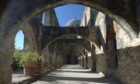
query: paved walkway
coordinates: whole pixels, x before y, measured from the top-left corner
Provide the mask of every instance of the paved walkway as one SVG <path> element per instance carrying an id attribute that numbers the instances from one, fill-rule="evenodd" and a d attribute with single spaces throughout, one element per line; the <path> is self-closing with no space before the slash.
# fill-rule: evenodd
<path id="1" fill-rule="evenodd" d="M 32 77 L 25 76 L 23 73 L 23 70 L 18 70 L 20 71 L 15 71 L 12 75 L 12 84 L 16 84 L 29 79 Z"/>
<path id="2" fill-rule="evenodd" d="M 65 66 L 59 69 L 55 70 L 56 71 L 49 73 L 51 74 L 46 75 L 39 80 L 31 84 L 122 84 L 120 83 L 116 80 L 112 78 L 103 78 L 105 77 L 101 74 L 95 73 L 91 73 L 89 69 L 83 69 L 78 65 L 65 65 Z"/>

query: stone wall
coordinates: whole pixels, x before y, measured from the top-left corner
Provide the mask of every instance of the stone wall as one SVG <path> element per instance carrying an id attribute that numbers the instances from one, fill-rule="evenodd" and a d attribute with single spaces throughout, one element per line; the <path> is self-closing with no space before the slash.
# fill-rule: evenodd
<path id="1" fill-rule="evenodd" d="M 118 57 L 118 67 L 115 71 L 115 75 L 123 81 L 126 83 L 124 84 L 139 84 L 140 82 L 140 59 L 139 54 L 140 56 L 140 40 L 136 39 L 137 40 L 134 40 L 128 43 L 128 46 L 130 46 L 122 49 L 119 49 L 117 53 Z"/>
<path id="2" fill-rule="evenodd" d="M 80 26 L 88 26 L 90 18 L 91 18 L 90 15 L 90 11 L 91 13 L 90 9 L 91 11 L 90 7 L 85 7 L 85 11 L 84 11 L 83 15 Z"/>
<path id="3" fill-rule="evenodd" d="M 92 66 L 92 60 L 91 56 L 88 56 L 88 68 L 91 68 Z"/>
<path id="4" fill-rule="evenodd" d="M 88 18 L 92 16 L 93 18 L 94 16 L 94 20 L 92 25 L 97 26 L 98 26 L 101 32 L 103 40 L 102 42 L 102 46 L 103 48 L 98 51 L 96 49 L 96 71 L 98 72 L 102 72 L 106 75 L 110 74 L 110 72 L 112 76 L 113 75 L 119 79 L 125 84 L 139 84 L 140 82 L 140 56 L 139 58 L 140 52 L 140 40 L 136 38 L 136 36 L 132 33 L 134 32 L 130 30 L 131 28 L 132 27 L 127 24 L 123 24 L 126 23 L 122 21 L 121 24 L 119 22 L 113 21 L 113 24 L 116 35 L 115 34 L 116 38 L 117 54 L 117 66 L 112 69 L 109 68 L 107 63 L 107 56 L 108 56 L 105 49 L 107 48 L 103 45 L 103 44 L 107 45 L 106 40 L 107 23 L 105 19 L 106 19 L 104 14 L 100 12 L 96 13 L 98 15 L 94 15 L 88 14 L 89 12 L 90 10 L 86 8 L 87 9 L 85 9 L 87 13 L 84 13 L 86 17 L 88 15 Z M 86 22 L 88 23 L 84 23 L 84 21 L 82 21 L 83 23 L 81 24 L 88 24 L 93 19 L 87 19 Z M 91 11 L 94 13 L 95 11 L 96 10 Z M 91 66 L 89 62 L 89 67 Z M 115 52 L 111 52 L 109 53 L 114 53 Z M 113 54 L 111 55 L 114 56 Z M 84 18 L 84 16 L 82 17 Z M 84 20 L 86 19 L 82 19 Z M 89 59 L 90 61 L 90 58 Z"/>
<path id="5" fill-rule="evenodd" d="M 104 42 L 106 41 L 106 28 L 107 30 L 106 25 L 105 16 L 102 12 L 98 12 L 97 16 L 91 16 L 96 18 L 94 23 L 96 23 L 94 25 L 99 27 L 103 38 Z M 97 12 L 96 10 L 95 12 Z"/>
<path id="6" fill-rule="evenodd" d="M 129 29 L 130 27 L 129 25 L 125 24 L 123 26 L 114 21 L 114 26 L 116 34 L 116 39 L 117 43 L 116 41 L 117 48 L 118 66 L 114 71 L 114 75 L 120 79 L 126 84 L 139 84 L 140 82 L 140 59 L 139 55 L 140 55 L 139 49 L 140 51 L 140 40 L 135 37 L 132 36 L 134 35 L 132 35 L 126 30 L 124 29 L 127 28 Z"/>
<path id="7" fill-rule="evenodd" d="M 106 60 L 105 54 L 101 53 L 103 54 L 97 54 L 96 57 L 96 70 L 97 72 L 101 72 L 105 74 L 106 74 L 106 62 L 105 58 Z"/>
<path id="8" fill-rule="evenodd" d="M 116 22 L 114 20 L 113 24 L 114 22 L 114 27 L 116 34 L 116 42 L 117 40 L 116 44 L 117 42 L 116 46 L 117 44 L 117 49 L 125 48 L 126 47 L 126 43 L 129 42 L 130 42 L 131 38 L 128 33 L 129 32 L 125 31 L 123 27 L 126 27 L 128 26 L 126 25 L 122 25 L 124 26 L 122 27 Z"/>
<path id="9" fill-rule="evenodd" d="M 5 84 L 10 84 L 10 79 L 12 78 L 8 75 L 10 75 L 10 71 L 6 71 L 10 68 L 7 67 L 10 67 L 9 64 L 6 64 L 10 61 L 4 56 L 10 56 L 10 53 L 5 51 L 6 50 L 8 49 L 11 50 L 6 44 L 11 42 L 7 42 L 7 39 L 9 39 L 9 33 L 14 27 L 22 22 L 23 22 L 42 12 L 42 11 L 51 7 L 56 7 L 56 6 L 65 4 L 70 3 L 82 3 L 85 5 L 87 5 L 95 8 L 106 13 L 110 13 L 115 14 L 126 19 L 133 27 L 134 30 L 138 32 L 139 30 L 140 16 L 139 11 L 140 5 L 140 1 L 136 0 L 103 0 L 68 0 L 60 0 L 56 3 L 57 0 L 29 0 L 11 0 L 9 4 L 5 2 L 8 0 L 3 1 L 3 0 L 0 3 L 0 27 L 1 27 L 0 32 L 1 30 L 0 37 L 1 40 L 0 45 L 1 45 L 0 56 L 1 56 L 0 63 L 1 70 L 0 71 L 1 76 L 0 79 L 0 83 Z M 119 48 L 118 53 L 118 62 L 120 63 L 116 72 L 118 76 L 119 77 L 125 81 L 129 81 L 130 84 L 137 84 L 140 82 L 136 79 L 139 78 L 140 80 L 139 73 L 139 56 L 138 56 L 140 53 L 138 52 L 139 48 L 138 46 L 136 47 L 129 46 L 127 47 L 123 46 L 123 48 L 121 47 Z M 124 45 L 128 42 L 127 41 L 123 41 Z M 123 37 L 124 36 L 125 38 L 124 34 L 120 35 Z M 7 8 L 6 5 L 6 4 L 8 4 Z M 117 46 L 119 46 L 120 42 Z M 130 44 L 132 43 L 134 42 L 130 42 Z M 3 46 L 3 44 L 5 45 L 7 46 Z M 116 20 L 118 18 L 117 16 Z M 123 38 L 122 38 L 123 40 L 125 39 Z M 3 59 L 4 61 L 4 62 L 2 61 Z M 120 39 L 119 37 L 118 40 Z M 5 66 L 2 65 L 7 65 Z M 15 9 L 16 7 L 16 11 Z M 130 72 L 129 70 L 130 68 Z M 132 82 L 131 80 L 132 78 Z"/>

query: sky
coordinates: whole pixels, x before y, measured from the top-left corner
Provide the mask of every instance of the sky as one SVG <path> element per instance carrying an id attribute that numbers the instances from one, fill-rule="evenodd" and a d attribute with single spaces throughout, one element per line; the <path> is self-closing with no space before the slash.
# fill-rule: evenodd
<path id="1" fill-rule="evenodd" d="M 83 14 L 84 8 L 84 6 L 83 5 L 73 4 L 68 4 L 70 5 L 66 5 L 55 8 L 55 10 L 57 17 L 59 21 L 59 25 L 61 26 L 65 26 L 67 22 L 71 20 L 72 19 L 76 19 L 81 20 Z"/>
<path id="2" fill-rule="evenodd" d="M 70 4 L 66 5 L 60 6 L 56 8 L 55 9 L 55 10 L 59 23 L 60 26 L 65 26 L 67 22 L 71 20 L 72 19 L 76 19 L 81 20 L 83 14 L 84 8 L 84 6 L 83 5 L 73 4 Z M 24 43 L 24 35 L 22 31 L 19 31 L 16 36 L 15 41 L 15 48 L 18 49 L 23 49 Z"/>
<path id="3" fill-rule="evenodd" d="M 16 36 L 15 39 L 15 48 L 17 49 L 21 49 L 19 50 L 23 49 L 24 43 L 24 35 L 22 31 L 19 31 Z"/>

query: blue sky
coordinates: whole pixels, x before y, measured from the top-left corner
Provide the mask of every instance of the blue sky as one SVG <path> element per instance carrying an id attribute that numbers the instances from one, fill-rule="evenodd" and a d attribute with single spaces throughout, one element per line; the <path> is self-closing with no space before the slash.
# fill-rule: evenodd
<path id="1" fill-rule="evenodd" d="M 19 31 L 16 36 L 15 39 L 15 48 L 18 49 L 23 49 L 24 43 L 24 35 L 22 31 Z"/>
<path id="2" fill-rule="evenodd" d="M 70 5 L 66 5 L 55 8 L 55 9 L 57 16 L 57 17 L 59 21 L 60 26 L 65 26 L 68 21 L 72 19 L 76 19 L 75 18 L 79 20 L 81 20 L 83 14 L 84 8 L 84 6 L 83 5 L 73 4 L 68 4 Z"/>
<path id="3" fill-rule="evenodd" d="M 84 8 L 84 6 L 82 5 L 74 4 L 70 4 L 68 5 L 60 6 L 56 8 L 55 9 L 56 14 L 59 22 L 60 26 L 65 26 L 68 21 L 72 19 L 76 19 L 81 20 L 83 14 Z M 15 41 L 15 48 L 18 49 L 23 49 L 24 43 L 24 35 L 22 31 L 19 31 L 16 36 Z"/>

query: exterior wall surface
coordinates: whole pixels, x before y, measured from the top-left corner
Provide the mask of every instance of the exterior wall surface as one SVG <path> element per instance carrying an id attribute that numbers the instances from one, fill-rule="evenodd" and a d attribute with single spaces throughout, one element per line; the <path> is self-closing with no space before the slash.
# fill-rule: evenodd
<path id="1" fill-rule="evenodd" d="M 123 81 L 126 83 L 124 84 L 139 84 L 140 82 L 140 59 L 139 54 L 140 56 L 140 50 L 139 52 L 140 48 L 140 40 L 138 39 L 136 39 L 128 43 L 129 47 L 121 48 L 123 49 L 118 49 L 118 54 L 117 52 L 118 58 L 118 67 L 115 71 L 115 75 Z"/>
<path id="2" fill-rule="evenodd" d="M 116 36 L 117 55 L 117 59 L 116 59 L 118 64 L 116 65 L 118 66 L 113 69 L 113 75 L 118 78 L 125 84 L 139 84 L 140 82 L 140 64 L 140 56 L 139 58 L 140 52 L 139 53 L 140 48 L 140 40 L 138 39 L 134 36 L 130 34 L 131 32 L 126 31 L 128 30 L 124 30 L 127 29 L 129 30 L 131 27 L 127 24 L 119 24 L 118 22 L 114 21 L 113 22 L 114 28 Z M 91 25 L 95 26 L 99 26 L 99 28 L 102 34 L 103 39 L 102 43 L 104 42 L 106 45 L 106 34 L 107 30 L 106 25 L 107 25 L 105 21 L 105 15 L 103 13 L 99 12 L 98 13 L 96 16 L 92 15 L 89 14 L 89 11 L 94 13 L 94 11 L 91 11 L 87 8 L 84 13 L 82 24 L 86 26 L 90 21 L 90 19 L 86 19 L 86 21 L 83 21 L 85 20 L 85 16 L 89 18 L 90 17 L 91 19 L 91 16 L 94 17 L 94 24 Z M 106 73 L 106 70 L 107 72 L 109 68 L 107 68 L 106 61 L 107 63 L 106 54 L 101 48 L 101 51 L 97 52 L 96 50 L 96 68 L 97 72 L 101 72 Z M 86 23 L 84 22 L 88 22 Z"/>

